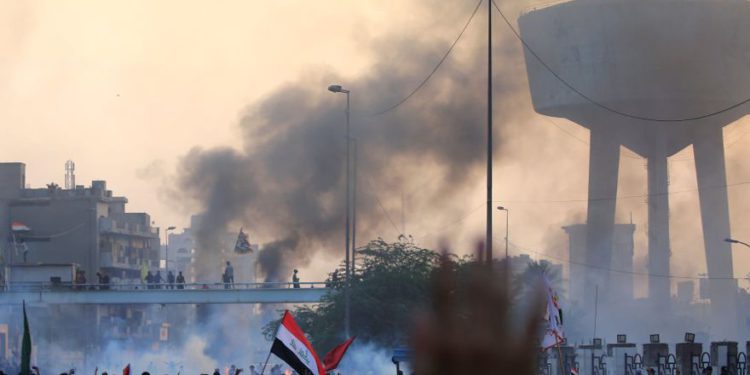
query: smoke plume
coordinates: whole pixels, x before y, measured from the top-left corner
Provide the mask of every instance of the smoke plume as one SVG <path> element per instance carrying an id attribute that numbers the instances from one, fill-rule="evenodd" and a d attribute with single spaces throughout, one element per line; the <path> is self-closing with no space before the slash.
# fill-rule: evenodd
<path id="1" fill-rule="evenodd" d="M 357 205 L 358 237 L 364 241 L 381 235 L 395 225 L 391 219 L 383 217 L 381 203 L 401 196 L 403 187 L 416 173 L 442 176 L 441 181 L 418 188 L 418 194 L 436 203 L 433 212 L 449 207 L 446 203 L 473 186 L 473 176 L 484 169 L 486 134 L 486 67 L 482 50 L 485 35 L 481 32 L 482 19 L 479 11 L 461 43 L 422 90 L 397 109 L 379 116 L 367 115 L 373 111 L 396 103 L 409 93 L 432 68 L 450 44 L 447 37 L 424 35 L 393 35 L 370 42 L 376 59 L 368 71 L 357 77 L 345 78 L 324 69 L 313 69 L 297 80 L 284 86 L 244 111 L 239 124 L 243 135 L 242 150 L 193 148 L 181 162 L 178 181 L 182 192 L 190 201 L 197 202 L 204 215 L 197 237 L 200 249 L 198 264 L 209 264 L 218 239 L 231 225 L 244 226 L 253 237 L 266 243 L 258 259 L 267 280 L 278 280 L 283 272 L 306 263 L 316 251 L 339 251 L 343 245 L 345 166 L 345 96 L 326 91 L 328 84 L 339 83 L 351 91 L 352 115 L 351 135 L 357 140 L 358 200 Z M 503 96 L 518 92 L 518 82 L 503 81 L 502 77 L 520 76 L 501 73 L 496 80 L 496 107 L 505 105 Z M 456 25 L 454 37 L 476 5 L 467 3 L 458 14 L 439 20 L 443 25 Z M 445 17 L 443 4 L 427 17 Z M 513 119 L 512 111 L 507 111 L 500 122 Z"/>

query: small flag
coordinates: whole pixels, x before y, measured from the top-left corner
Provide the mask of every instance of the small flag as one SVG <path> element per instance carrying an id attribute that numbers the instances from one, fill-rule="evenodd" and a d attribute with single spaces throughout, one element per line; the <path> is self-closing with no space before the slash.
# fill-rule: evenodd
<path id="1" fill-rule="evenodd" d="M 123 369 L 123 375 L 130 375 L 130 364 L 126 364 L 128 365 Z"/>
<path id="2" fill-rule="evenodd" d="M 31 231 L 31 228 L 26 225 L 22 223 L 17 221 L 13 221 L 11 225 L 11 230 L 14 232 L 26 232 Z"/>
<path id="3" fill-rule="evenodd" d="M 241 254 L 252 252 L 253 250 L 248 240 L 248 236 L 244 233 L 242 227 L 237 238 L 235 246 L 234 251 Z"/>
<path id="4" fill-rule="evenodd" d="M 31 373 L 30 362 L 32 345 L 28 321 L 25 306 L 25 300 L 23 303 L 23 315 L 24 321 L 23 326 L 24 328 L 22 340 L 21 357 L 21 375 L 30 375 Z"/>
<path id="5" fill-rule="evenodd" d="M 353 336 L 343 343 L 335 347 L 326 354 L 323 359 L 323 363 L 326 371 L 332 371 L 336 369 L 344 356 L 347 350 L 354 340 L 355 340 L 356 336 Z"/>
<path id="6" fill-rule="evenodd" d="M 291 314 L 286 310 L 278 329 L 270 352 L 275 355 L 287 364 L 300 375 L 325 375 L 326 371 L 320 361 L 314 350 L 302 331 L 294 320 Z"/>

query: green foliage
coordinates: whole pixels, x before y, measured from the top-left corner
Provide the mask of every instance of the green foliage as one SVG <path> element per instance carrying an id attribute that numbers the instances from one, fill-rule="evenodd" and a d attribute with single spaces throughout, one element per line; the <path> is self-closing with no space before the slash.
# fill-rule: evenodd
<path id="1" fill-rule="evenodd" d="M 357 250 L 357 267 L 352 277 L 351 294 L 351 324 L 352 334 L 358 336 L 358 340 L 372 342 L 386 347 L 403 344 L 412 330 L 412 325 L 415 312 L 426 307 L 430 296 L 430 282 L 433 274 L 439 263 L 440 256 L 436 252 L 421 248 L 410 242 L 404 241 L 388 243 L 378 238 Z M 332 290 L 316 308 L 302 307 L 296 308 L 293 314 L 299 325 L 310 337 L 313 345 L 320 350 L 327 350 L 343 341 L 345 295 L 344 290 L 345 272 L 343 265 L 329 275 L 328 282 Z M 277 320 L 265 326 L 263 331 L 267 338 L 272 339 L 278 324 Z"/>
<path id="2" fill-rule="evenodd" d="M 370 342 L 386 348 L 405 344 L 413 330 L 414 319 L 420 311 L 430 308 L 433 281 L 440 262 L 440 255 L 432 250 L 421 248 L 408 241 L 390 243 L 378 238 L 357 250 L 357 267 L 352 276 L 351 295 L 351 333 L 357 336 L 359 341 Z M 292 312 L 297 322 L 321 355 L 344 340 L 345 274 L 343 263 L 339 268 L 330 273 L 327 282 L 331 290 L 316 307 L 299 306 Z M 547 261 L 536 262 L 532 261 L 512 277 L 512 291 L 516 301 L 526 298 L 540 282 L 542 273 L 546 272 L 552 285 L 559 285 L 560 276 Z M 470 275 L 479 266 L 473 257 L 463 257 L 449 256 L 450 266 L 459 285 L 470 285 Z M 279 323 L 278 319 L 263 327 L 263 333 L 267 339 L 272 340 Z M 496 261 L 495 270 L 504 270 L 504 262 Z"/>

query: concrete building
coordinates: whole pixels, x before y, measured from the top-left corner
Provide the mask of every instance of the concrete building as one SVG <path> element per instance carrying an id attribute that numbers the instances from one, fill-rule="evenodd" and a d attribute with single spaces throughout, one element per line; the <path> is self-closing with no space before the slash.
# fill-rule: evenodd
<path id="1" fill-rule="evenodd" d="M 733 278 L 732 250 L 723 239 L 731 234 L 722 128 L 746 115 L 750 107 L 742 104 L 750 89 L 750 77 L 747 73 L 746 55 L 750 37 L 750 2 L 726 0 L 689 2 L 670 0 L 645 1 L 641 0 L 574 0 L 538 7 L 520 16 L 518 22 L 522 38 L 537 54 L 525 49 L 526 64 L 534 109 L 541 114 L 568 119 L 590 129 L 590 146 L 586 244 L 586 262 L 597 266 L 610 265 L 613 245 L 620 151 L 623 146 L 647 159 L 648 211 L 649 294 L 654 305 L 668 306 L 670 299 L 670 260 L 668 181 L 667 158 L 692 145 L 695 158 L 707 269 L 710 278 L 711 334 L 723 339 L 737 336 L 739 324 L 736 283 Z M 610 274 L 589 272 L 585 284 L 587 296 L 592 295 L 594 286 L 608 286 Z M 593 306 L 593 298 L 586 298 L 587 309 Z"/>

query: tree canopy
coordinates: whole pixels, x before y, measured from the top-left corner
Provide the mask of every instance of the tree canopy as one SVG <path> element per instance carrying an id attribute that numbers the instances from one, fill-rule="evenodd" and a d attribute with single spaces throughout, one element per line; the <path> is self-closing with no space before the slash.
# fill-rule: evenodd
<path id="1" fill-rule="evenodd" d="M 357 250 L 357 269 L 353 272 L 351 287 L 351 334 L 357 336 L 359 341 L 369 342 L 384 347 L 392 347 L 406 344 L 412 332 L 415 314 L 430 307 L 433 280 L 440 264 L 441 256 L 437 252 L 422 248 L 407 240 L 390 243 L 378 238 Z M 314 347 L 323 353 L 343 341 L 345 296 L 344 289 L 344 265 L 342 264 L 330 273 L 327 282 L 331 290 L 317 306 L 298 306 L 292 313 L 303 331 L 307 333 Z M 528 293 L 535 277 L 548 270 L 550 264 L 531 262 L 511 280 L 514 285 L 512 290 L 517 300 L 520 294 Z M 477 263 L 473 257 L 449 256 L 449 265 L 459 281 L 465 280 Z M 273 338 L 279 322 L 274 320 L 263 328 L 264 334 L 269 340 Z M 555 284 L 560 275 L 552 275 L 551 282 Z M 495 269 L 501 269 L 502 261 L 495 264 Z"/>

